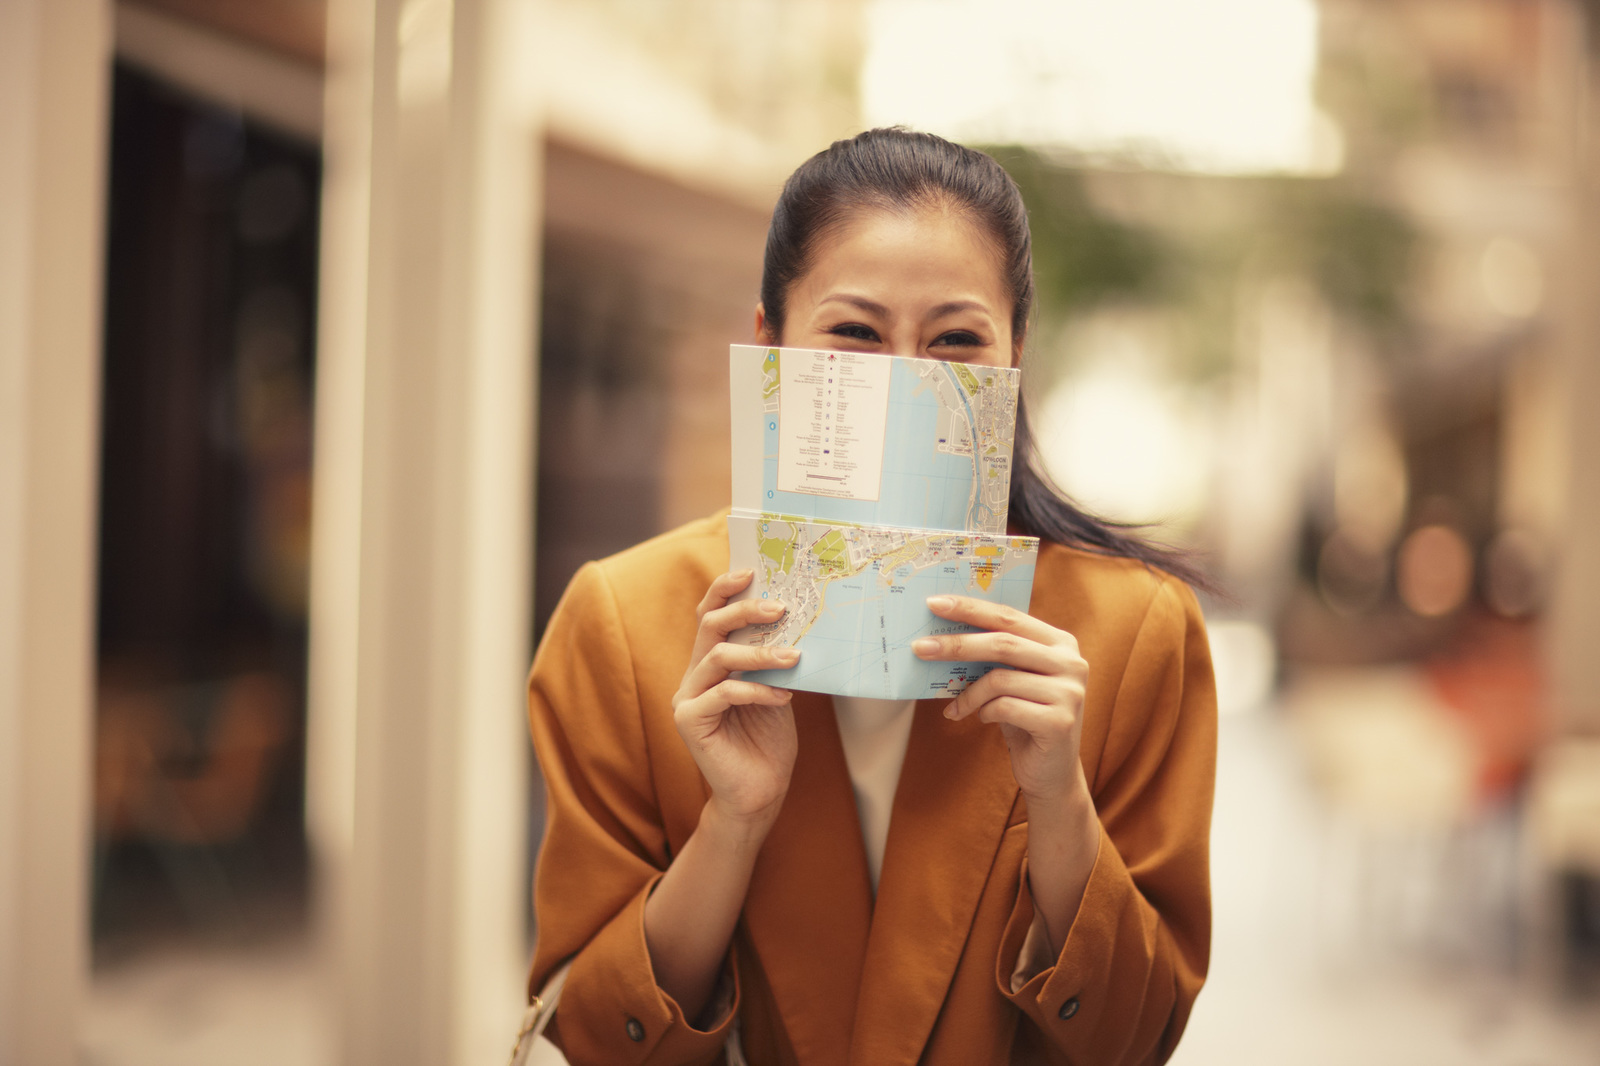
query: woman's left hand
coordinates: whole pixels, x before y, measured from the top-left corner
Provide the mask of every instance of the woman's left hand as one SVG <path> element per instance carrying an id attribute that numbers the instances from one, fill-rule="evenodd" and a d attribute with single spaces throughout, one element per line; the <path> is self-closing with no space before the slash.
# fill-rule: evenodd
<path id="1" fill-rule="evenodd" d="M 976 713 L 981 721 L 999 723 L 1009 749 L 1014 777 L 1025 797 L 1034 803 L 1064 800 L 1084 784 L 1078 759 L 1088 666 L 1073 635 L 1008 606 L 962 596 L 929 596 L 928 607 L 939 617 L 977 627 L 984 632 L 922 638 L 912 643 L 913 652 L 924 660 L 990 662 L 998 666 L 965 689 L 945 710 L 946 717 L 959 720 Z"/>

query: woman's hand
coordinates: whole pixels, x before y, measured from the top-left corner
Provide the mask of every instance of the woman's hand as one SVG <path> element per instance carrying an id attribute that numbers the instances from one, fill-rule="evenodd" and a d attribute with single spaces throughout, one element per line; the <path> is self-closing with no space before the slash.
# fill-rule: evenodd
<path id="1" fill-rule="evenodd" d="M 676 726 L 713 793 L 709 805 L 725 823 L 764 835 L 777 816 L 789 784 L 798 747 L 789 691 L 731 677 L 733 671 L 789 668 L 798 661 L 799 652 L 791 648 L 767 648 L 727 643 L 728 634 L 747 625 L 773 622 L 782 616 L 784 608 L 776 602 L 752 599 L 729 604 L 728 599 L 749 585 L 754 572 L 745 569 L 716 577 L 697 609 L 699 626 L 690 664 L 672 701 Z"/>
<path id="2" fill-rule="evenodd" d="M 962 596 L 935 596 L 928 599 L 928 607 L 939 617 L 976 626 L 986 632 L 923 638 L 913 643 L 913 650 L 922 659 L 995 663 L 1000 665 L 966 688 L 945 711 L 947 717 L 958 720 L 976 713 L 981 721 L 999 723 L 1010 751 L 1013 773 L 1022 791 L 1031 802 L 1065 800 L 1081 783 L 1079 752 L 1082 712 L 1088 668 L 1072 635 L 1011 607 Z"/>
<path id="3" fill-rule="evenodd" d="M 923 659 L 997 663 L 997 667 L 966 688 L 944 712 L 957 721 L 973 714 L 1000 725 L 1010 753 L 1013 773 L 1028 805 L 1029 884 L 1053 954 L 1060 953 L 1081 905 L 1101 841 L 1099 823 L 1079 759 L 1083 709 L 1088 669 L 1073 636 L 1013 608 L 967 597 L 933 596 L 927 606 L 940 617 L 978 627 L 985 632 L 924 638 L 913 643 L 913 651 Z"/>
<path id="4" fill-rule="evenodd" d="M 716 577 L 697 609 L 698 629 L 689 665 L 672 702 L 677 729 L 712 790 L 696 828 L 646 901 L 644 919 L 646 941 L 658 985 L 703 1029 L 716 1024 L 718 1019 L 705 1017 L 748 887 L 758 852 L 786 796 L 797 752 L 797 739 L 789 691 L 730 677 L 734 671 L 792 667 L 799 659 L 798 651 L 728 644 L 728 634 L 749 624 L 773 622 L 783 615 L 782 605 L 757 599 L 729 604 L 728 599 L 749 585 L 754 572 L 744 570 Z"/>

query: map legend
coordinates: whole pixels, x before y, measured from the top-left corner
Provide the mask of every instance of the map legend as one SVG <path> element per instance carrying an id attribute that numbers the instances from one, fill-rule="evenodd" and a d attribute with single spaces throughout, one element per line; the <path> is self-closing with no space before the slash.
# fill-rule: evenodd
<path id="1" fill-rule="evenodd" d="M 872 501 L 878 500 L 882 476 L 892 363 L 888 359 L 854 353 L 794 351 L 781 365 L 780 426 L 777 478 L 780 491 Z"/>

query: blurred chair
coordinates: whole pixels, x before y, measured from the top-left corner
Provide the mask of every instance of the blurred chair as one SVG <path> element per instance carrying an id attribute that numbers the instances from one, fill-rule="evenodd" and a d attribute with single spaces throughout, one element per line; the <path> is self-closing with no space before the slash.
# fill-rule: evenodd
<path id="1" fill-rule="evenodd" d="M 1453 705 L 1432 671 L 1415 664 L 1307 670 L 1291 686 L 1284 700 L 1330 818 L 1322 883 L 1330 889 L 1321 906 L 1330 942 L 1359 951 L 1396 951 L 1451 961 L 1473 959 L 1506 965 L 1514 958 L 1518 936 L 1520 840 L 1511 791 L 1500 768 L 1507 760 L 1485 749 L 1482 732 Z M 1344 913 L 1329 913 L 1329 903 L 1345 908 Z"/>
<path id="2" fill-rule="evenodd" d="M 1528 835 L 1537 853 L 1548 913 L 1554 920 L 1547 923 L 1557 960 L 1569 983 L 1576 983 L 1591 975 L 1600 976 L 1600 737 L 1568 737 L 1554 742 L 1536 763 L 1529 788 L 1525 815 Z"/>
<path id="3" fill-rule="evenodd" d="M 233 894 L 216 850 L 246 836 L 264 807 L 292 733 L 294 694 L 286 679 L 265 671 L 237 675 L 215 683 L 143 688 L 108 685 L 100 692 L 95 763 L 96 889 L 100 887 L 108 850 L 117 843 L 137 841 L 152 847 L 170 884 L 187 910 L 199 916 L 231 904 Z"/>

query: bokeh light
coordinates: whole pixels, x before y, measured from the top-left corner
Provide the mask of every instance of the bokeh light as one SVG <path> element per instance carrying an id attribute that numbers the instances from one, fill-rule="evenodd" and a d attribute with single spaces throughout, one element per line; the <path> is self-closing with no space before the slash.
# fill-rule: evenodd
<path id="1" fill-rule="evenodd" d="M 1492 308 L 1504 316 L 1515 318 L 1529 318 L 1540 310 L 1544 297 L 1544 267 L 1538 255 L 1524 241 L 1498 236 L 1485 247 L 1480 264 L 1480 278 L 1485 297 Z"/>
<path id="2" fill-rule="evenodd" d="M 1527 529 L 1511 528 L 1499 532 L 1490 543 L 1484 555 L 1484 594 L 1489 605 L 1498 613 L 1509 618 L 1523 618 L 1535 612 L 1542 604 L 1550 561 L 1547 549 L 1539 537 Z"/>
<path id="3" fill-rule="evenodd" d="M 1471 588 L 1473 569 L 1472 549 L 1458 530 L 1448 525 L 1436 524 L 1421 527 L 1408 535 L 1399 550 L 1396 575 L 1399 594 L 1403 603 L 1417 615 L 1432 618 L 1448 614 L 1462 606 Z"/>

